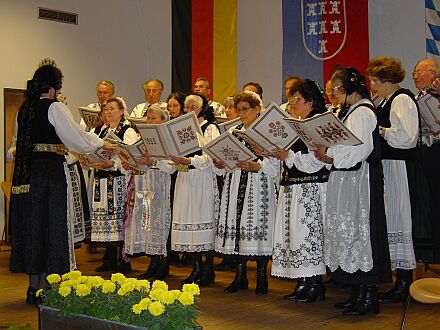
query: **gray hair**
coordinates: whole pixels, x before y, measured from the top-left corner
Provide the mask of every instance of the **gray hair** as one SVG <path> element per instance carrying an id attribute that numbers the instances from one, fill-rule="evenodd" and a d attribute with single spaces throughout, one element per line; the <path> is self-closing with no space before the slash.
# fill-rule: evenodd
<path id="1" fill-rule="evenodd" d="M 200 109 L 204 108 L 203 107 L 203 100 L 200 96 L 193 94 L 186 96 L 184 103 L 185 108 L 186 108 L 189 101 L 193 101 L 196 102 Z"/>
<path id="2" fill-rule="evenodd" d="M 147 113 L 152 110 L 158 112 L 162 120 L 168 121 L 170 117 L 168 111 L 161 108 L 158 103 L 154 103 L 156 104 L 153 104 L 148 108 Z"/>
<path id="3" fill-rule="evenodd" d="M 223 102 L 223 106 L 226 108 L 235 106 L 234 105 L 233 96 L 228 96 L 230 97 L 226 97 Z"/>

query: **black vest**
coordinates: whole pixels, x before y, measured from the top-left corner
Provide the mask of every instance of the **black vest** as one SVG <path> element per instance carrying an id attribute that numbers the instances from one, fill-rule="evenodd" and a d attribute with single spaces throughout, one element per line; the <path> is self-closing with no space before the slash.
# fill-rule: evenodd
<path id="1" fill-rule="evenodd" d="M 382 127 L 387 128 L 391 127 L 390 118 L 390 112 L 392 103 L 395 97 L 402 94 L 408 95 L 413 101 L 416 105 L 418 114 L 419 114 L 419 110 L 417 102 L 414 97 L 411 91 L 406 89 L 400 88 L 390 97 L 384 105 L 379 105 L 377 111 L 378 121 L 378 125 Z M 401 160 L 412 159 L 416 157 L 416 153 L 417 149 L 416 147 L 409 149 L 400 149 L 391 147 L 383 137 L 380 137 L 381 145 L 382 159 L 392 159 Z M 419 131 L 420 129 L 420 114 L 419 116 Z"/>
<path id="2" fill-rule="evenodd" d="M 48 120 L 48 110 L 51 104 L 58 101 L 53 99 L 40 99 L 37 104 L 35 108 L 35 116 L 33 120 L 33 127 L 37 127 L 39 128 L 32 131 L 32 140 L 33 144 L 61 144 L 62 142 L 56 133 L 55 128 Z"/>

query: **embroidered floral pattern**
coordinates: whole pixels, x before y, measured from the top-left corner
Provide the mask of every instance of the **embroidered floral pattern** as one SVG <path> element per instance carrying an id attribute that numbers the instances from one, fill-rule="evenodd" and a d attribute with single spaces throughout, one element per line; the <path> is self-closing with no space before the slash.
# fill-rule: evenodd
<path id="1" fill-rule="evenodd" d="M 304 215 L 299 219 L 292 219 L 291 211 L 293 200 L 292 186 L 288 186 L 287 191 L 284 196 L 285 200 L 285 204 L 283 218 L 284 235 L 283 242 L 276 242 L 274 246 L 273 261 L 274 267 L 291 268 L 302 268 L 313 267 L 323 265 L 323 247 L 324 243 L 323 224 L 323 216 L 322 212 L 320 190 L 317 184 L 311 183 L 298 185 L 295 189 L 299 189 L 299 197 L 296 202 L 297 206 L 304 209 Z M 292 232 L 293 228 L 291 226 L 291 221 L 299 221 L 301 225 L 308 227 L 304 232 L 306 235 L 302 237 L 298 236 L 298 233 Z M 299 247 L 295 249 L 291 249 L 291 244 L 292 235 L 296 242 L 300 241 Z"/>
<path id="2" fill-rule="evenodd" d="M 183 145 L 189 142 L 193 141 L 197 139 L 197 136 L 195 132 L 193 131 L 191 126 L 187 126 L 189 127 L 183 128 L 181 129 L 176 131 L 177 135 L 179 139 L 180 144 Z"/>

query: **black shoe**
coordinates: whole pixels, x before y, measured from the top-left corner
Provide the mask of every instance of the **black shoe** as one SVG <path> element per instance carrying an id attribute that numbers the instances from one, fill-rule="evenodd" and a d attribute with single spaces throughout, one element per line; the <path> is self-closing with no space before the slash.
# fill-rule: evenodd
<path id="1" fill-rule="evenodd" d="M 130 273 L 132 269 L 130 261 L 126 262 L 127 261 L 121 261 L 118 266 L 117 268 L 117 272 L 124 274 L 126 274 Z"/>
<path id="2" fill-rule="evenodd" d="M 210 284 L 214 284 L 215 280 L 215 273 L 213 269 L 211 267 L 211 269 L 205 265 L 200 277 L 199 283 L 198 283 L 200 287 L 206 287 L 210 285 Z"/>
<path id="3" fill-rule="evenodd" d="M 161 261 L 160 260 L 160 265 L 157 271 L 155 276 L 157 280 L 164 280 L 169 274 L 169 257 L 163 257 Z"/>
<path id="4" fill-rule="evenodd" d="M 359 303 L 362 297 L 362 294 L 364 290 L 364 286 L 358 285 L 352 285 L 352 291 L 350 296 L 346 301 L 334 304 L 335 308 L 348 309 L 353 307 Z"/>
<path id="5" fill-rule="evenodd" d="M 374 285 L 364 286 L 364 291 L 362 295 L 362 298 L 359 303 L 343 312 L 341 313 L 344 315 L 348 315 L 359 316 L 364 315 L 369 313 L 378 314 L 380 311 L 380 305 L 377 294 L 377 287 Z"/>
<path id="6" fill-rule="evenodd" d="M 296 299 L 306 288 L 306 278 L 299 278 L 297 284 L 297 285 L 292 293 L 285 295 L 284 294 L 284 299 L 287 300 L 296 300 Z"/>
<path id="7" fill-rule="evenodd" d="M 409 293 L 409 289 L 412 282 L 412 270 L 396 269 L 396 282 L 394 287 L 390 290 L 384 293 L 380 293 L 378 298 L 380 302 L 391 303 L 397 303 L 406 301 L 406 299 Z"/>
<path id="8" fill-rule="evenodd" d="M 326 288 L 322 282 L 322 277 L 321 275 L 317 275 L 311 277 L 306 280 L 306 287 L 302 292 L 296 299 L 297 302 L 302 302 L 309 303 L 314 302 L 318 297 L 319 299 L 320 300 L 325 300 L 325 296 Z"/>
<path id="9" fill-rule="evenodd" d="M 160 264 L 160 256 L 158 255 L 152 255 L 150 259 L 150 263 L 147 269 L 147 271 L 139 276 L 138 279 L 150 279 L 155 277 Z"/>
<path id="10" fill-rule="evenodd" d="M 28 287 L 26 297 L 26 304 L 31 305 L 37 306 L 41 301 L 40 300 L 37 296 L 36 298 L 36 291 L 37 293 L 38 289 L 32 287 Z"/>
<path id="11" fill-rule="evenodd" d="M 266 257 L 260 257 L 262 258 L 257 258 L 257 282 L 255 292 L 258 296 L 267 294 L 268 293 L 268 289 L 267 268 L 267 264 L 269 259 Z"/>
<path id="12" fill-rule="evenodd" d="M 248 283 L 247 274 L 246 263 L 238 263 L 235 277 L 232 283 L 227 287 L 224 290 L 225 293 L 234 293 L 240 290 L 244 290 L 248 289 Z"/>
<path id="13" fill-rule="evenodd" d="M 185 279 L 181 281 L 182 286 L 184 284 L 199 283 L 201 276 L 202 259 L 200 253 L 195 253 L 197 254 L 194 258 L 193 268 L 189 276 Z"/>

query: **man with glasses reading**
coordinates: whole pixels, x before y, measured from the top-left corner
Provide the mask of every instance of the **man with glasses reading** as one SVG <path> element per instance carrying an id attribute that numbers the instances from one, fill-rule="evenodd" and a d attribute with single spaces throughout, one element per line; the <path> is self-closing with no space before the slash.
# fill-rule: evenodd
<path id="1" fill-rule="evenodd" d="M 150 106 L 157 103 L 162 110 L 167 110 L 167 103 L 160 100 L 164 87 L 162 81 L 157 79 L 149 80 L 144 82 L 143 87 L 146 103 L 141 103 L 134 107 L 130 116 L 133 117 L 140 118 L 145 116 Z"/>
<path id="2" fill-rule="evenodd" d="M 210 93 L 211 93 L 210 84 L 207 78 L 203 77 L 200 77 L 196 79 L 196 80 L 193 87 L 193 91 L 195 94 L 204 96 L 208 101 L 208 105 L 212 107 L 214 109 L 214 113 L 216 117 L 226 117 L 224 106 L 222 104 L 215 101 L 209 99 Z"/>

